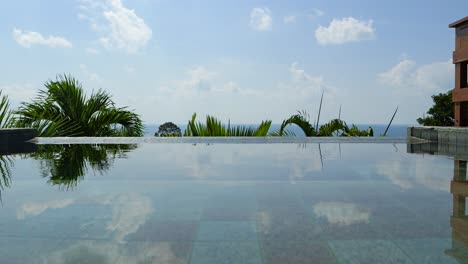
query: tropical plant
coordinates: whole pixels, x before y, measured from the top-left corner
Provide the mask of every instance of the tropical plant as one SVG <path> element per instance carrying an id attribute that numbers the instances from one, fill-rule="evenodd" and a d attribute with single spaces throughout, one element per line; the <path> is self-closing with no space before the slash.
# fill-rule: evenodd
<path id="1" fill-rule="evenodd" d="M 158 127 L 158 132 L 155 133 L 155 136 L 166 137 L 181 137 L 182 135 L 181 130 L 178 126 L 171 122 L 167 122 Z"/>
<path id="2" fill-rule="evenodd" d="M 437 95 L 431 95 L 434 104 L 427 112 L 428 116 L 423 117 L 416 120 L 420 125 L 427 126 L 454 126 L 454 105 L 452 99 L 452 92 L 451 90 L 445 93 L 440 93 Z"/>
<path id="3" fill-rule="evenodd" d="M 12 113 L 10 109 L 10 105 L 8 97 L 6 95 L 2 95 L 2 91 L 0 89 L 0 128 L 7 128 L 11 126 L 12 117 Z"/>
<path id="4" fill-rule="evenodd" d="M 1 193 L 4 189 L 5 188 L 9 188 L 11 183 L 11 167 L 15 166 L 14 165 L 14 161 L 12 157 L 11 159 L 11 156 L 5 155 L 0 155 L 0 201 L 1 199 Z"/>
<path id="5" fill-rule="evenodd" d="M 284 132 L 286 127 L 293 124 L 299 126 L 304 133 L 306 137 L 321 137 L 328 136 L 326 137 L 337 136 L 373 136 L 373 130 L 370 126 L 368 130 L 360 130 L 356 125 L 352 125 L 351 129 L 343 120 L 338 119 L 334 119 L 320 126 L 316 122 L 315 127 L 309 120 L 309 116 L 306 111 L 298 111 L 298 113 L 283 121 L 279 131 L 277 135 L 281 136 L 286 135 Z"/>
<path id="6" fill-rule="evenodd" d="M 41 166 L 42 176 L 49 179 L 49 183 L 53 185 L 57 185 L 62 188 L 69 189 L 77 186 L 89 169 L 94 173 L 98 173 L 102 174 L 109 170 L 116 158 L 125 158 L 127 152 L 136 149 L 137 145 L 122 145 L 118 144 L 104 145 L 75 145 L 38 145 L 37 151 L 30 156 L 41 161 Z"/>
<path id="7" fill-rule="evenodd" d="M 368 127 L 368 129 L 366 130 L 361 130 L 355 125 L 354 124 L 350 127 L 348 127 L 345 123 L 344 129 L 342 132 L 339 136 L 350 137 L 370 137 L 374 136 L 374 132 L 372 127 Z"/>
<path id="8" fill-rule="evenodd" d="M 23 102 L 19 110 L 15 112 L 17 118 L 16 119 L 15 125 L 19 127 L 30 127 L 38 129 L 39 136 L 92 136 L 96 137 L 107 136 L 143 136 L 143 125 L 140 116 L 124 107 L 118 109 L 109 94 L 101 90 L 93 92 L 88 99 L 80 83 L 70 75 L 59 75 L 55 81 L 48 81 L 45 85 L 46 89 L 40 91 L 37 97 L 30 103 Z"/>
<path id="9" fill-rule="evenodd" d="M 262 123 L 256 128 L 245 126 L 239 125 L 231 127 L 230 121 L 227 126 L 220 121 L 214 117 L 208 115 L 206 118 L 206 123 L 196 122 L 196 113 L 194 113 L 191 120 L 189 120 L 184 136 L 211 137 L 247 137 L 252 136 L 259 137 L 263 137 L 267 136 L 270 127 L 272 122 L 271 120 L 262 121 Z"/>

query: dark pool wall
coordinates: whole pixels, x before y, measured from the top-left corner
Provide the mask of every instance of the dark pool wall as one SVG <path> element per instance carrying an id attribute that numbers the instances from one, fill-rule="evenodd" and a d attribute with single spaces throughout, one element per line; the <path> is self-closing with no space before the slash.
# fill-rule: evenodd
<path id="1" fill-rule="evenodd" d="M 32 139 L 37 136 L 37 129 L 0 129 L 0 155 L 6 155 L 22 153 L 26 153 L 35 152 L 37 148 L 36 144 L 31 143 L 27 143 L 27 141 Z"/>
<path id="2" fill-rule="evenodd" d="M 8 144 L 21 143 L 32 139 L 36 137 L 37 135 L 37 130 L 35 129 L 20 129 L 14 128 L 12 129 L 0 129 L 0 144 L 5 145 L 3 144 Z"/>

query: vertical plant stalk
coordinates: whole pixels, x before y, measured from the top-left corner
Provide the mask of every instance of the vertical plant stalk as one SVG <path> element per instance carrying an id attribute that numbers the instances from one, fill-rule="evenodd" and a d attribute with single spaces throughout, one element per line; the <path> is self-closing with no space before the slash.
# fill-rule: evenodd
<path id="1" fill-rule="evenodd" d="M 340 104 L 339 112 L 338 119 L 339 120 L 341 120 L 341 113 L 342 105 Z M 339 133 L 337 130 L 335 136 L 338 136 L 339 134 Z"/>
<path id="2" fill-rule="evenodd" d="M 322 91 L 321 99 L 320 102 L 318 114 L 317 121 L 315 128 L 316 131 L 318 131 L 318 127 L 320 118 L 322 105 L 324 93 L 324 91 Z"/>
<path id="3" fill-rule="evenodd" d="M 338 119 L 341 120 L 341 113 L 342 105 L 340 104 L 339 112 Z"/>
<path id="4" fill-rule="evenodd" d="M 323 158 L 321 148 L 321 146 L 319 142 L 318 147 L 319 153 L 321 165 L 321 170 L 323 171 L 324 164 L 323 163 Z"/>
<path id="5" fill-rule="evenodd" d="M 395 111 L 387 127 L 386 128 L 386 129 L 383 135 L 385 137 L 388 131 L 389 127 L 390 127 L 395 116 L 397 112 L 399 107 L 397 106 Z"/>

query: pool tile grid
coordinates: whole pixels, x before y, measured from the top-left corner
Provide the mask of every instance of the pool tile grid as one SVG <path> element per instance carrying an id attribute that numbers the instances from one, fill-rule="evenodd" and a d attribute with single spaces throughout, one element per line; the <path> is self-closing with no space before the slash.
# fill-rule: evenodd
<path id="1" fill-rule="evenodd" d="M 221 259 L 225 256 L 229 256 L 229 263 L 235 262 L 236 259 L 242 259 L 247 261 L 241 263 L 282 263 L 277 261 L 292 256 L 291 263 L 305 263 L 313 257 L 318 258 L 322 255 L 325 260 L 318 263 L 363 263 L 377 257 L 394 261 L 401 261 L 401 263 L 421 263 L 422 255 L 429 250 L 417 250 L 418 256 L 411 255 L 408 244 L 411 239 L 403 240 L 393 240 L 390 234 L 387 239 L 331 239 L 327 237 L 317 237 L 317 241 L 312 241 L 288 240 L 262 239 L 262 226 L 259 219 L 249 220 L 230 219 L 235 221 L 210 219 L 210 214 L 204 219 L 200 219 L 195 223 L 196 235 L 192 239 L 184 237 L 176 240 L 189 242 L 190 246 L 189 251 L 190 259 L 188 263 L 210 263 L 206 256 L 211 257 L 214 263 L 225 263 Z M 309 224 L 318 226 L 320 222 L 310 209 L 305 204 L 303 193 L 299 192 L 300 196 L 292 195 L 282 203 L 258 205 L 258 192 L 256 195 L 254 201 L 249 199 L 250 203 L 254 203 L 256 208 L 255 213 L 262 212 L 265 208 L 282 215 L 286 219 L 298 219 L 305 216 Z M 352 255 L 360 248 L 365 253 L 370 249 L 373 254 Z M 440 256 L 432 256 L 436 260 L 441 259 L 446 262 L 438 263 L 452 263 L 450 259 L 446 259 Z M 99 241 L 105 240 L 108 238 L 100 239 L 84 238 L 76 237 L 78 242 L 84 239 Z M 423 241 L 437 238 L 422 237 Z M 400 203 L 394 203 L 393 205 L 406 207 Z M 286 214 L 299 210 L 299 214 Z M 353 200 L 344 199 L 343 201 L 353 202 Z M 46 239 L 43 235 L 36 237 Z M 154 241 L 159 244 L 165 241 Z M 421 220 L 419 217 L 415 223 Z M 287 188 L 298 188 L 295 186 Z M 169 239 L 163 237 L 160 239 Z M 164 222 L 159 220 L 156 222 Z"/>

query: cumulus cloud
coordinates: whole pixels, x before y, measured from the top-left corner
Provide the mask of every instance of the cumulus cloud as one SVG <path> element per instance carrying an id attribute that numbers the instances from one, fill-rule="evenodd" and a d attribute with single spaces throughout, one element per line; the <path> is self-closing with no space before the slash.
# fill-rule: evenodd
<path id="1" fill-rule="evenodd" d="M 325 217 L 330 224 L 341 225 L 348 225 L 362 223 L 369 223 L 370 213 L 368 209 L 364 208 L 352 203 L 336 202 L 320 202 L 315 204 L 313 209 L 315 214 L 320 217 Z"/>
<path id="2" fill-rule="evenodd" d="M 410 162 L 406 159 L 392 160 L 381 161 L 376 164 L 376 173 L 385 177 L 395 185 L 400 187 L 401 189 L 406 190 L 414 188 L 421 188 L 422 186 L 431 190 L 446 192 L 450 191 L 450 183 L 453 172 L 453 169 L 442 166 L 427 166 L 429 163 L 437 161 L 436 157 L 424 156 L 426 160 L 419 158 Z"/>
<path id="3" fill-rule="evenodd" d="M 387 71 L 379 74 L 378 77 L 379 82 L 385 85 L 406 93 L 428 93 L 441 92 L 450 89 L 453 84 L 453 65 L 451 60 L 443 62 L 436 62 L 424 65 L 418 65 L 414 60 L 404 59 Z"/>
<path id="4" fill-rule="evenodd" d="M 250 25 L 252 29 L 259 31 L 268 31 L 272 29 L 272 25 L 273 21 L 270 10 L 269 9 L 265 7 L 266 8 L 253 8 L 250 15 Z"/>
<path id="5" fill-rule="evenodd" d="M 55 200 L 44 202 L 46 203 L 31 202 L 23 204 L 17 211 L 17 219 L 24 219 L 28 217 L 40 215 L 49 209 L 57 209 L 64 208 L 74 203 L 76 201 L 73 199 L 64 199 L 62 200 Z"/>
<path id="6" fill-rule="evenodd" d="M 84 64 L 80 64 L 79 66 L 82 73 L 85 77 L 91 81 L 98 81 L 100 80 L 100 76 L 96 73 L 93 72 L 89 70 L 88 66 Z"/>
<path id="7" fill-rule="evenodd" d="M 137 15 L 135 11 L 124 6 L 121 0 L 109 0 L 101 1 L 79 0 L 80 4 L 79 8 L 83 12 L 78 15 L 80 19 L 88 21 L 92 29 L 100 34 L 99 43 L 107 49 L 119 49 L 124 50 L 130 53 L 134 53 L 146 47 L 152 36 L 152 31 L 142 18 Z"/>
<path id="8" fill-rule="evenodd" d="M 358 20 L 352 17 L 337 19 L 333 19 L 328 27 L 320 26 L 315 32 L 315 37 L 319 44 L 324 45 L 336 45 L 348 43 L 353 42 L 358 42 L 364 40 L 368 40 L 374 38 L 375 34 L 375 28 L 373 28 L 373 20 L 364 21 Z"/>
<path id="9" fill-rule="evenodd" d="M 65 208 L 80 201 L 92 199 L 90 200 L 94 202 L 106 206 L 110 206 L 112 209 L 112 217 L 107 224 L 107 228 L 113 236 L 116 242 L 124 242 L 126 237 L 130 234 L 135 233 L 148 220 L 150 215 L 154 212 L 152 202 L 150 198 L 137 193 L 125 193 L 121 194 L 110 194 L 110 195 L 71 199 L 54 200 L 43 202 L 32 202 L 24 203 L 17 211 L 17 219 L 23 219 L 40 215 L 51 209 L 58 209 Z"/>
<path id="10" fill-rule="evenodd" d="M 221 80 L 218 73 L 203 66 L 195 66 L 186 71 L 186 75 L 187 77 L 183 79 L 174 81 L 173 83 L 163 87 L 160 89 L 162 92 L 176 96 L 193 98 L 193 96 L 198 96 L 204 94 L 208 95 L 213 93 L 234 94 L 232 93 L 243 94 L 247 94 L 251 95 L 255 92 L 247 89 L 243 89 L 234 82 L 230 81 Z"/>
<path id="11" fill-rule="evenodd" d="M 283 66 L 283 71 L 277 74 L 285 77 L 262 87 L 262 83 L 258 83 L 253 86 L 248 86 L 244 83 L 235 82 L 232 78 L 223 71 L 224 66 L 216 67 L 216 71 L 209 67 L 199 65 L 191 68 L 180 74 L 183 78 L 176 80 L 168 81 L 151 90 L 151 95 L 135 95 L 119 97 L 119 103 L 127 105 L 139 105 L 143 116 L 152 116 L 153 111 L 167 111 L 171 109 L 169 118 L 177 122 L 186 122 L 186 118 L 195 111 L 201 115 L 212 114 L 221 117 L 255 123 L 260 121 L 267 117 L 263 114 L 268 111 L 270 117 L 275 118 L 274 122 L 281 122 L 284 118 L 284 113 L 294 114 L 298 109 L 305 109 L 311 112 L 316 111 L 315 107 L 311 109 L 311 105 L 318 104 L 323 90 L 326 107 L 322 109 L 324 119 L 336 116 L 336 111 L 339 107 L 339 101 L 340 93 L 321 76 L 305 70 L 298 62 Z M 267 110 L 253 115 L 251 110 L 260 107 Z M 333 116 L 331 113 L 328 109 L 333 109 Z M 165 122 L 165 120 L 158 121 L 156 122 Z"/>
<path id="12" fill-rule="evenodd" d="M 66 243 L 62 243 L 60 247 L 51 253 L 40 257 L 42 263 L 58 264 L 65 263 L 114 263 L 118 260 L 119 263 L 127 263 L 131 264 L 142 263 L 186 263 L 184 255 L 180 256 L 179 252 L 174 252 L 175 245 L 171 242 L 136 243 L 130 247 L 124 244 L 117 244 L 112 242 L 95 240 L 78 240 L 77 242 L 70 245 Z"/>
<path id="13" fill-rule="evenodd" d="M 287 15 L 289 16 L 285 16 L 283 19 L 283 22 L 286 24 L 291 24 L 296 23 L 297 16 L 295 15 Z"/>
<path id="14" fill-rule="evenodd" d="M 290 66 L 288 70 L 290 74 L 292 80 L 288 83 L 282 83 L 278 89 L 277 88 L 277 93 L 286 98 L 291 96 L 284 95 L 283 92 L 294 94 L 302 98 L 306 98 L 310 99 L 311 97 L 320 96 L 321 92 L 324 92 L 328 102 L 331 102 L 334 98 L 336 94 L 335 88 L 327 84 L 326 83 L 322 76 L 315 76 L 308 73 L 304 69 L 300 67 L 298 62 L 293 62 Z"/>
<path id="15" fill-rule="evenodd" d="M 197 92 L 202 91 L 207 91 L 211 90 L 212 86 L 212 82 L 217 73 L 213 71 L 209 70 L 202 66 L 197 66 L 192 68 L 187 71 L 188 79 L 181 80 L 175 81 L 175 92 L 179 93 L 179 95 L 190 95 Z"/>
<path id="16" fill-rule="evenodd" d="M 59 36 L 52 36 L 52 35 L 45 37 L 41 34 L 37 32 L 29 31 L 24 31 L 20 29 L 15 28 L 13 31 L 13 37 L 16 42 L 23 47 L 28 48 L 32 47 L 34 45 L 40 45 L 47 46 L 53 48 L 59 47 L 64 48 L 72 48 L 72 43 L 68 40 L 63 37 Z"/>
<path id="17" fill-rule="evenodd" d="M 314 9 L 309 13 L 308 17 L 312 19 L 316 19 L 315 18 L 323 16 L 325 14 L 324 11 L 323 11 L 319 9 Z"/>
<path id="18" fill-rule="evenodd" d="M 139 194 L 131 193 L 105 197 L 98 200 L 99 203 L 106 205 L 110 205 L 112 208 L 112 220 L 107 224 L 107 229 L 113 232 L 116 241 L 123 242 L 126 236 L 134 233 L 146 222 L 153 211 L 153 208 L 151 199 L 145 196 Z"/>
<path id="19" fill-rule="evenodd" d="M 0 86 L 0 90 L 1 90 L 3 95 L 7 95 L 11 102 L 13 107 L 14 106 L 19 105 L 19 103 L 24 101 L 28 101 L 33 98 L 38 90 L 34 85 L 30 84 L 13 84 L 11 85 L 4 85 Z"/>
<path id="20" fill-rule="evenodd" d="M 86 48 L 85 51 L 88 55 L 89 54 L 95 55 L 99 54 L 99 50 L 98 50 L 94 48 Z"/>

